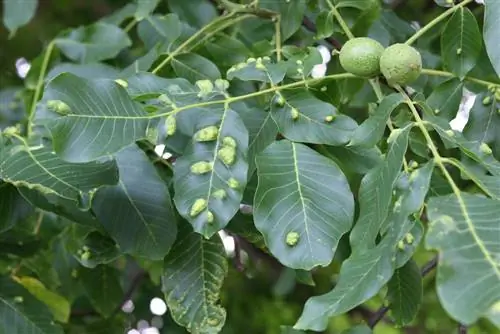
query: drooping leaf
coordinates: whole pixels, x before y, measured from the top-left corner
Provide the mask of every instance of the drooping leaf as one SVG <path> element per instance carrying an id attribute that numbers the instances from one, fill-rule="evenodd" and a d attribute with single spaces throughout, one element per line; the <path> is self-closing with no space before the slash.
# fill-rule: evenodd
<path id="1" fill-rule="evenodd" d="M 0 233 L 8 230 L 18 223 L 20 221 L 24 219 L 33 212 L 33 209 L 29 202 L 28 202 L 22 197 L 17 188 L 12 185 L 8 183 L 4 183 L 0 182 Z"/>
<path id="2" fill-rule="evenodd" d="M 448 22 L 441 36 L 441 55 L 444 62 L 445 68 L 451 71 L 460 78 L 463 79 L 468 72 L 475 66 L 481 52 L 482 44 L 481 33 L 477 22 L 472 12 L 468 9 L 464 7 L 460 7 L 453 15 Z"/>
<path id="3" fill-rule="evenodd" d="M 368 248 L 373 247 L 377 235 L 382 224 L 387 217 L 392 198 L 392 193 L 402 166 L 408 143 L 408 137 L 411 127 L 410 125 L 404 129 L 400 130 L 396 138 L 394 138 L 383 162 L 364 176 L 359 191 L 360 215 L 350 235 L 351 244 L 353 248 Z"/>
<path id="4" fill-rule="evenodd" d="M 3 0 L 3 22 L 6 28 L 9 30 L 11 39 L 15 35 L 16 31 L 21 27 L 27 24 L 32 19 L 35 14 L 38 4 L 38 0 L 26 0 L 22 1 L 16 0 Z"/>
<path id="5" fill-rule="evenodd" d="M 398 93 L 394 93 L 385 97 L 374 111 L 372 115 L 357 128 L 355 130 L 350 141 L 349 146 L 359 146 L 372 147 L 382 138 L 387 121 L 389 119 L 390 115 L 396 108 L 404 102 L 404 99 L 402 95 Z"/>
<path id="6" fill-rule="evenodd" d="M 500 46 L 498 42 L 500 35 L 500 30 L 497 28 L 500 24 L 500 3 L 495 0 L 485 0 L 485 12 L 484 17 L 483 36 L 487 52 L 493 66 L 498 76 L 500 76 Z"/>
<path id="7" fill-rule="evenodd" d="M 354 200 L 345 176 L 335 163 L 304 145 L 282 140 L 269 146 L 262 152 L 258 154 L 256 160 L 259 182 L 254 201 L 254 215 L 255 225 L 263 235 L 271 253 L 283 264 L 291 268 L 309 270 L 316 266 L 326 266 L 331 262 L 340 238 L 351 228 L 354 212 Z"/>
<path id="8" fill-rule="evenodd" d="M 281 104 L 280 97 L 275 97 L 271 106 L 271 114 L 277 125 L 281 134 L 289 140 L 297 142 L 332 145 L 336 146 L 345 144 L 351 139 L 353 131 L 357 128 L 356 122 L 349 117 L 338 113 L 336 108 L 331 104 L 321 101 L 305 90 L 298 90 L 290 93 L 283 93 L 284 103 Z"/>
<path id="9" fill-rule="evenodd" d="M 41 302 L 48 306 L 53 315 L 55 320 L 63 323 L 67 323 L 69 319 L 70 313 L 70 305 L 68 301 L 62 296 L 56 293 L 49 290 L 38 280 L 32 277 L 25 276 L 23 277 L 15 278 L 16 281 L 26 289 Z"/>
<path id="10" fill-rule="evenodd" d="M 133 44 L 127 34 L 117 26 L 110 24 L 101 22 L 97 22 L 87 27 L 80 27 L 65 33 L 55 39 L 55 44 L 68 58 L 81 63 L 91 63 L 115 57 L 121 50 Z"/>
<path id="11" fill-rule="evenodd" d="M 34 206 L 48 212 L 52 212 L 73 222 L 95 228 L 97 229 L 101 227 L 92 212 L 88 210 L 90 208 L 80 208 L 78 204 L 73 200 L 62 197 L 54 193 L 44 193 L 34 189 L 24 187 L 18 189 L 21 195 Z"/>
<path id="12" fill-rule="evenodd" d="M 170 11 L 178 15 L 180 19 L 186 22 L 192 26 L 196 28 L 200 28 L 210 23 L 214 19 L 218 16 L 217 11 L 215 7 L 210 1 L 206 0 L 191 0 L 187 1 L 183 0 L 169 0 L 168 4 Z"/>
<path id="13" fill-rule="evenodd" d="M 212 333 L 220 331 L 225 322 L 226 312 L 219 304 L 219 293 L 228 269 L 224 248 L 218 235 L 213 236 L 210 240 L 193 231 L 189 224 L 185 223 L 179 226 L 179 235 L 171 251 L 165 259 L 164 272 L 162 278 L 162 290 L 165 295 L 165 299 L 174 320 L 179 324 L 185 327 L 192 333 Z"/>
<path id="14" fill-rule="evenodd" d="M 267 83 L 271 83 L 275 85 L 283 81 L 288 68 L 288 64 L 284 62 L 272 63 L 270 58 L 263 57 L 265 58 L 250 58 L 243 62 L 235 65 L 228 70 L 227 75 L 228 80 L 232 80 L 235 78 L 245 81 L 258 81 Z"/>
<path id="15" fill-rule="evenodd" d="M 68 72 L 80 77 L 88 79 L 119 79 L 119 70 L 111 66 L 101 63 L 78 64 L 68 63 L 61 63 L 51 68 L 49 72 L 46 77 L 46 81 L 48 82 L 60 74 L 66 72 Z"/>
<path id="16" fill-rule="evenodd" d="M 117 270 L 107 265 L 100 265 L 93 269 L 90 269 L 81 267 L 78 271 L 78 276 L 83 286 L 85 292 L 95 310 L 105 317 L 109 317 L 120 305 L 122 301 L 123 295 L 122 289 L 119 280 Z"/>
<path id="17" fill-rule="evenodd" d="M 447 121 L 451 121 L 456 115 L 458 110 L 462 99 L 463 91 L 463 85 L 458 78 L 452 78 L 442 83 L 433 89 L 433 91 L 426 101 L 428 105 L 431 109 L 438 117 L 444 117 Z"/>
<path id="18" fill-rule="evenodd" d="M 54 150 L 62 159 L 73 162 L 86 162 L 115 153 L 122 148 L 146 136 L 146 130 L 150 122 L 148 114 L 141 108 L 139 104 L 132 101 L 123 87 L 111 80 L 92 80 L 84 79 L 68 73 L 63 73 L 50 82 L 45 91 L 43 101 L 47 103 L 52 100 L 61 101 L 68 106 L 66 112 L 58 114 L 54 112 L 49 116 L 41 115 L 37 117 L 48 127 L 52 135 Z"/>
<path id="19" fill-rule="evenodd" d="M 46 334 L 64 334 L 63 329 L 54 322 L 52 315 L 46 305 L 39 301 L 24 288 L 7 277 L 2 277 L 0 280 L 0 312 L 2 321 L 0 321 L 0 332 L 5 333 L 23 333 Z"/>
<path id="20" fill-rule="evenodd" d="M 316 24 L 317 30 L 316 37 L 319 39 L 327 38 L 331 36 L 333 34 L 334 30 L 334 19 L 333 15 L 331 11 L 322 11 L 318 16 L 316 20 Z"/>
<path id="21" fill-rule="evenodd" d="M 202 234 L 208 238 L 224 227 L 235 214 L 239 208 L 247 180 L 248 165 L 247 161 L 248 141 L 248 133 L 243 122 L 237 113 L 229 108 L 214 107 L 193 109 L 192 113 L 182 115 L 190 120 L 192 130 L 190 134 L 193 139 L 189 144 L 183 156 L 176 160 L 174 171 L 175 204 L 180 214 L 193 225 L 195 231 Z"/>
<path id="22" fill-rule="evenodd" d="M 69 163 L 58 158 L 49 148 L 41 146 L 30 148 L 24 140 L 18 145 L 7 144 L 5 137 L 0 137 L 0 178 L 5 182 L 10 183 L 18 187 L 25 187 L 71 200 L 83 206 L 87 196 L 98 187 L 108 184 L 115 184 L 119 181 L 116 163 L 110 160 L 100 162 L 78 163 L 80 164 Z"/>
<path id="23" fill-rule="evenodd" d="M 325 150 L 321 152 L 326 156 L 332 159 L 344 170 L 346 170 L 361 174 L 366 174 L 382 161 L 382 156 L 380 150 L 376 147 L 369 148 L 358 146 L 325 146 Z"/>
<path id="24" fill-rule="evenodd" d="M 264 112 L 259 108 L 250 106 L 243 103 L 233 103 L 232 108 L 239 114 L 249 133 L 248 158 L 249 169 L 248 170 L 248 177 L 251 177 L 255 169 L 255 156 L 263 150 L 275 140 L 278 133 L 278 129 L 269 112 Z"/>
<path id="25" fill-rule="evenodd" d="M 93 209 L 97 217 L 107 231 L 117 242 L 123 252 L 160 261 L 167 254 L 175 239 L 177 230 L 176 219 L 168 188 L 144 153 L 135 144 L 120 151 L 116 156 L 119 169 L 120 181 L 118 185 L 105 187 L 98 190 L 93 201 Z"/>
<path id="26" fill-rule="evenodd" d="M 170 52 L 172 45 L 180 38 L 182 31 L 182 25 L 177 15 L 173 14 L 168 14 L 164 16 L 156 15 L 147 17 L 138 24 L 138 35 L 145 45 L 147 49 L 151 49 L 156 45 L 161 44 L 161 51 Z"/>
<path id="27" fill-rule="evenodd" d="M 500 201 L 457 191 L 459 193 L 429 198 L 427 214 L 431 223 L 426 238 L 426 247 L 440 251 L 436 286 L 441 303 L 450 316 L 464 324 L 472 324 L 480 318 L 485 316 L 491 307 L 500 300 L 500 268 L 498 264 L 500 253 L 498 246 L 500 227 L 497 220 L 500 213 Z"/>
<path id="28" fill-rule="evenodd" d="M 388 220 L 388 228 L 386 233 L 378 244 L 370 249 L 362 248 L 355 249 L 349 258 L 342 263 L 338 280 L 333 290 L 325 294 L 309 298 L 305 305 L 303 313 L 293 328 L 320 331 L 325 330 L 329 318 L 346 312 L 374 296 L 391 278 L 396 267 L 395 255 L 398 250 L 398 246 L 412 228 L 412 223 L 408 216 L 420 209 L 424 202 L 426 192 L 430 184 L 430 178 L 434 164 L 430 162 L 409 178 L 409 182 L 406 186 L 396 190 L 396 200 Z M 415 196 L 412 192 L 416 189 L 423 189 Z"/>
<path id="29" fill-rule="evenodd" d="M 500 159 L 500 135 L 499 131 L 500 127 L 500 115 L 498 111 L 497 102 L 494 98 L 490 104 L 485 105 L 482 101 L 490 95 L 488 94 L 481 94 L 477 96 L 474 104 L 470 111 L 469 120 L 463 131 L 464 136 L 469 140 L 488 144 L 492 150 L 493 155 L 498 159 Z"/>
<path id="30" fill-rule="evenodd" d="M 134 16 L 137 21 L 140 21 L 148 17 L 155 9 L 160 1 L 161 0 L 137 0 L 137 8 L 135 12 Z"/>
<path id="31" fill-rule="evenodd" d="M 420 270 L 414 261 L 409 261 L 407 264 L 395 271 L 393 276 L 388 283 L 388 293 L 387 297 L 390 305 L 392 316 L 398 326 L 404 326 L 410 323 L 415 317 L 419 309 L 422 302 L 422 278 L 420 272 Z"/>
<path id="32" fill-rule="evenodd" d="M 76 254 L 73 254 L 83 267 L 91 268 L 91 269 L 96 267 L 101 264 L 108 264 L 115 260 L 121 255 L 122 255 L 116 243 L 108 236 L 95 231 L 93 231 L 81 237 L 75 237 L 71 244 L 68 248 Z M 71 231 L 75 231 L 74 227 Z"/>
<path id="33" fill-rule="evenodd" d="M 221 78 L 220 72 L 216 65 L 206 58 L 194 53 L 188 53 L 179 55 L 172 59 L 172 66 L 174 70 L 178 76 L 186 79 L 193 83 L 199 80 L 215 80 Z"/>
<path id="34" fill-rule="evenodd" d="M 115 11 L 109 15 L 104 17 L 100 19 L 100 21 L 118 26 L 122 23 L 129 18 L 134 17 L 134 15 L 137 10 L 137 3 L 127 3 L 126 5 Z"/>
<path id="35" fill-rule="evenodd" d="M 261 0 L 259 3 L 261 7 L 271 10 L 280 14 L 280 23 L 281 35 L 283 36 L 283 40 L 286 40 L 294 34 L 301 26 L 303 17 L 305 13 L 306 9 L 306 1 L 287 1 Z"/>

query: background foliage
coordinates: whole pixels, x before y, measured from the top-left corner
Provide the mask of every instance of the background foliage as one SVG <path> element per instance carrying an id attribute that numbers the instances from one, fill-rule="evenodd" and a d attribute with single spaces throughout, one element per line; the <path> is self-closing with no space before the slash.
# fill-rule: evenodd
<path id="1" fill-rule="evenodd" d="M 122 333 L 135 328 L 155 327 L 161 333 L 301 333 L 309 330 L 330 333 L 496 333 L 500 327 L 500 142 L 500 45 L 500 1 L 444 0 L 299 0 L 273 1 L 145 0 L 67 1 L 3 0 L 0 39 L 0 333 Z M 343 72 L 336 53 L 326 56 L 318 46 L 337 51 L 352 35 L 373 37 L 385 47 L 395 43 L 412 44 L 422 55 L 424 69 L 419 79 L 406 87 L 389 87 L 382 77 L 368 80 Z M 167 302 L 167 312 L 151 315 L 150 302 L 156 296 Z M 470 111 L 465 129 L 452 126 L 461 116 L 469 103 Z"/>

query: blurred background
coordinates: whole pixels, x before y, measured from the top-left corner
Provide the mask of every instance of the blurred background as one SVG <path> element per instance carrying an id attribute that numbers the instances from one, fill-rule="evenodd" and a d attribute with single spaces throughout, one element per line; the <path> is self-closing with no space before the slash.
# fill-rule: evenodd
<path id="1" fill-rule="evenodd" d="M 262 333 L 277 334 L 294 332 L 281 326 L 291 326 L 297 320 L 308 297 L 329 291 L 334 284 L 339 267 L 337 261 L 329 267 L 316 270 L 311 277 L 290 269 L 285 269 L 265 253 L 254 247 L 241 250 L 239 261 L 234 260 L 235 244 L 232 236 L 222 235 L 229 260 L 229 274 L 225 281 L 222 296 L 222 304 L 227 310 L 227 320 L 223 333 Z M 62 30 L 88 24 L 112 13 L 129 2 L 128 0 L 39 0 L 38 10 L 33 20 L 17 32 L 11 40 L 5 27 L 0 26 L 0 96 L 6 92 L 5 88 L 24 86 L 23 79 L 31 63 L 42 51 L 45 45 Z M 124 285 L 133 287 L 130 297 L 124 304 L 118 316 L 129 324 L 128 334 L 185 333 L 184 329 L 175 325 L 168 313 L 159 284 L 160 264 L 148 271 L 149 279 L 133 276 Z M 424 303 L 412 326 L 404 329 L 395 329 L 390 320 L 381 321 L 374 330 L 376 334 L 417 333 L 456 333 L 459 325 L 448 317 L 440 306 L 434 287 L 434 272 L 424 280 Z M 370 318 L 383 303 L 385 290 L 364 305 L 347 314 L 332 319 L 327 333 L 339 333 Z M 402 19 L 424 21 L 442 11 L 432 0 L 396 0 L 391 4 Z M 493 333 L 494 329 L 484 322 L 468 329 L 471 334 Z M 416 256 L 417 264 L 422 265 L 434 256 L 421 247 Z M 339 261 L 349 256 L 345 239 L 336 256 Z M 88 316 L 84 310 L 71 314 L 75 323 Z M 107 333 L 113 321 L 108 321 L 93 333 Z M 167 2 L 163 0 L 157 12 L 167 12 Z M 71 333 L 80 333 L 77 326 Z M 405 2 L 404 9 L 396 5 Z"/>

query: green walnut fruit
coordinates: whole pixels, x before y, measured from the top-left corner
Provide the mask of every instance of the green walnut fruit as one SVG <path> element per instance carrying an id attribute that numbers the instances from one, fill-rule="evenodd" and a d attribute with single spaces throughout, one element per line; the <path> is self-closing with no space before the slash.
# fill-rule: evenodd
<path id="1" fill-rule="evenodd" d="M 380 68 L 382 73 L 390 85 L 406 85 L 416 80 L 420 75 L 422 68 L 422 61 L 420 53 L 414 48 L 405 44 L 397 43 L 399 44 L 394 44 L 385 49 L 380 59 Z"/>
<path id="2" fill-rule="evenodd" d="M 339 57 L 341 66 L 348 72 L 357 76 L 368 78 L 376 76 L 380 73 L 380 58 L 385 48 L 378 42 L 370 38 L 362 37 L 352 39 L 345 43 L 340 52 L 340 56 Z"/>

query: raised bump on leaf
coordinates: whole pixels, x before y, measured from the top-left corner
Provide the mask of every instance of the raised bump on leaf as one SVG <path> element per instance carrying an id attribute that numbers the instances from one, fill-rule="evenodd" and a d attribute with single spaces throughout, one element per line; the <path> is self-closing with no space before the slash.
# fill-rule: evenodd
<path id="1" fill-rule="evenodd" d="M 175 134 L 176 128 L 176 118 L 173 116 L 171 115 L 167 117 L 165 122 L 166 132 L 167 136 L 171 136 Z"/>
<path id="2" fill-rule="evenodd" d="M 224 199 L 227 195 L 226 191 L 223 189 L 219 189 L 215 191 L 212 194 L 213 197 L 217 199 Z"/>
<path id="3" fill-rule="evenodd" d="M 240 182 L 234 178 L 230 178 L 227 183 L 228 183 L 229 187 L 233 189 L 239 188 L 240 186 Z"/>
<path id="4" fill-rule="evenodd" d="M 62 115 L 66 115 L 70 113 L 71 111 L 70 107 L 65 103 L 63 101 L 57 100 L 48 100 L 46 104 L 48 109 L 49 109 L 57 113 Z"/>
<path id="5" fill-rule="evenodd" d="M 195 174 L 204 174 L 211 171 L 213 168 L 213 163 L 205 161 L 201 161 L 194 163 L 190 168 L 191 172 Z"/>
<path id="6" fill-rule="evenodd" d="M 290 232 L 288 232 L 286 236 L 286 243 L 287 245 L 292 247 L 296 245 L 298 242 L 300 238 L 300 234 L 298 232 L 292 231 Z"/>
<path id="7" fill-rule="evenodd" d="M 298 119 L 300 113 L 299 113 L 298 109 L 294 108 L 293 109 L 292 107 L 290 111 L 292 119 L 294 120 Z"/>
<path id="8" fill-rule="evenodd" d="M 210 223 L 208 224 L 213 223 L 214 219 L 214 216 L 212 212 L 211 211 L 207 211 L 207 222 Z"/>
<path id="9" fill-rule="evenodd" d="M 193 217 L 197 216 L 198 215 L 204 210 L 205 210 L 207 206 L 207 202 L 205 199 L 199 198 L 193 204 L 190 211 L 190 216 Z"/>
<path id="10" fill-rule="evenodd" d="M 114 80 L 116 83 L 125 88 L 129 87 L 128 86 L 128 85 L 127 81 L 126 81 L 122 79 L 118 79 Z"/>
<path id="11" fill-rule="evenodd" d="M 199 142 L 211 141 L 216 140 L 220 129 L 216 126 L 208 126 L 196 132 L 194 136 L 194 139 Z"/>
<path id="12" fill-rule="evenodd" d="M 221 161 L 226 165 L 229 166 L 235 163 L 236 152 L 234 147 L 227 146 L 223 146 L 218 152 L 218 156 Z"/>
<path id="13" fill-rule="evenodd" d="M 485 154 L 487 155 L 491 155 L 492 154 L 492 150 L 489 146 L 489 145 L 483 142 L 484 143 L 481 143 L 480 147 L 480 151 Z"/>
<path id="14" fill-rule="evenodd" d="M 237 147 L 237 143 L 236 143 L 235 139 L 229 136 L 225 137 L 224 137 L 222 142 L 223 146 L 227 146 L 230 147 L 235 148 Z"/>

